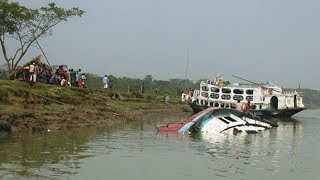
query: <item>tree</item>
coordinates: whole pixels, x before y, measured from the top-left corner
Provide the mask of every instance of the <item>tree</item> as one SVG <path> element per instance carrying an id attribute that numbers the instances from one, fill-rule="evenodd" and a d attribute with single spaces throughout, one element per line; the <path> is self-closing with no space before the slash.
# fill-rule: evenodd
<path id="1" fill-rule="evenodd" d="M 152 82 L 153 78 L 152 75 L 146 75 L 146 76 L 143 80 L 143 81 L 147 82 L 151 83 L 149 82 Z"/>
<path id="2" fill-rule="evenodd" d="M 42 7 L 38 9 L 31 9 L 21 5 L 16 2 L 8 2 L 8 0 L 0 0 L 0 42 L 3 56 L 7 64 L 9 73 L 15 70 L 18 64 L 22 59 L 31 46 L 40 38 L 52 35 L 52 28 L 56 25 L 74 16 L 82 16 L 84 13 L 84 11 L 77 8 L 66 9 L 59 7 L 57 7 L 55 3 L 49 3 L 47 7 Z M 13 40 L 18 43 L 18 48 L 12 51 L 13 52 L 10 56 L 7 49 L 8 45 L 8 40 Z"/>

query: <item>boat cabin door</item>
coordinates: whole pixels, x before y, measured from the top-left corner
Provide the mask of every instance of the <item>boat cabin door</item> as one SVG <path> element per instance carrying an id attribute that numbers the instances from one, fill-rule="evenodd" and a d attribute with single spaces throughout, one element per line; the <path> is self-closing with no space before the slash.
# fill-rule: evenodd
<path id="1" fill-rule="evenodd" d="M 278 98 L 275 96 L 273 96 L 270 100 L 270 108 L 273 109 L 278 109 Z"/>
<path id="2" fill-rule="evenodd" d="M 297 108 L 297 95 L 294 95 L 294 108 Z"/>

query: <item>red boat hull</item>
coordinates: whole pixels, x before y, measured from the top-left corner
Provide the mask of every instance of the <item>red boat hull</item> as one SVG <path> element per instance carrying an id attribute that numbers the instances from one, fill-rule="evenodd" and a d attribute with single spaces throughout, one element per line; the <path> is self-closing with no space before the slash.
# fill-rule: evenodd
<path id="1" fill-rule="evenodd" d="M 178 132 L 183 126 L 189 122 L 190 122 L 195 118 L 201 114 L 203 113 L 212 111 L 212 110 L 216 108 L 206 108 L 208 109 L 204 109 L 204 110 L 193 115 L 178 123 L 172 123 L 161 125 L 156 125 L 157 130 L 161 132 Z"/>

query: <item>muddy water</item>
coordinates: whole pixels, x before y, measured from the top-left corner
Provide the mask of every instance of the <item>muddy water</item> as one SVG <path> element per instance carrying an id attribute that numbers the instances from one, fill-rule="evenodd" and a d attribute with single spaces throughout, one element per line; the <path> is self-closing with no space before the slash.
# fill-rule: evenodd
<path id="1" fill-rule="evenodd" d="M 310 110 L 299 113 L 292 119 L 279 122 L 279 127 L 256 134 L 240 134 L 233 136 L 218 136 L 207 141 L 198 136 L 183 136 L 171 133 L 157 133 L 153 124 L 179 121 L 189 114 L 157 114 L 141 118 L 139 122 L 118 125 L 113 127 L 77 129 L 67 131 L 49 132 L 38 134 L 7 136 L 0 136 L 0 179 L 140 179 L 193 179 L 271 179 L 317 179 L 320 175 L 319 165 L 320 159 L 319 153 L 320 149 L 320 110 Z"/>

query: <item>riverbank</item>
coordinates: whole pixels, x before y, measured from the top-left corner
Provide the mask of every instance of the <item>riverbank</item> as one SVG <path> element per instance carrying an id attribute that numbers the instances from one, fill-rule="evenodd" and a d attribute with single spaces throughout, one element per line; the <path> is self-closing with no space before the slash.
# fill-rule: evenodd
<path id="1" fill-rule="evenodd" d="M 54 86 L 42 84 L 29 84 L 28 82 L 14 81 L 2 81 L 0 83 L 0 132 L 13 133 L 43 131 L 50 131 L 62 129 L 82 127 L 93 126 L 99 127 L 116 123 L 122 123 L 137 120 L 144 114 L 154 112 L 174 112 L 191 111 L 187 105 L 177 102 L 173 102 L 169 104 L 165 104 L 161 98 L 138 98 L 122 97 L 118 92 L 112 92 L 108 89 L 103 92 L 90 92 L 84 89 L 66 87 Z"/>

